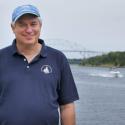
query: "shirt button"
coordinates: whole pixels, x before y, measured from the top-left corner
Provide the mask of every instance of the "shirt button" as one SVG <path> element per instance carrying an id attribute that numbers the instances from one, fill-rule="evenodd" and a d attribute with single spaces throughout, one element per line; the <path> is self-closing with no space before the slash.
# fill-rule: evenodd
<path id="1" fill-rule="evenodd" d="M 26 61 L 26 58 L 24 58 L 24 61 Z"/>
<path id="2" fill-rule="evenodd" d="M 29 69 L 29 66 L 26 67 Z"/>

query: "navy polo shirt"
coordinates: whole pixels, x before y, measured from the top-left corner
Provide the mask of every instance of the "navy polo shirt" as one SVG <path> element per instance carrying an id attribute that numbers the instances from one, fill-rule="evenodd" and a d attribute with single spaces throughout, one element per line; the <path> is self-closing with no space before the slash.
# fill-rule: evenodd
<path id="1" fill-rule="evenodd" d="M 1 50 L 0 51 L 0 125 L 58 125 L 59 123 L 59 116 L 58 109 L 59 105 L 62 105 L 70 103 L 78 99 L 78 95 L 77 91 L 73 78 L 68 62 L 65 56 L 59 51 L 50 47 L 46 46 L 45 45 L 43 40 L 39 39 L 39 42 L 42 44 L 42 48 L 40 54 L 33 59 L 32 62 L 28 63 L 27 59 L 22 55 L 18 53 L 16 46 L 16 40 L 14 40 L 12 45 Z"/>

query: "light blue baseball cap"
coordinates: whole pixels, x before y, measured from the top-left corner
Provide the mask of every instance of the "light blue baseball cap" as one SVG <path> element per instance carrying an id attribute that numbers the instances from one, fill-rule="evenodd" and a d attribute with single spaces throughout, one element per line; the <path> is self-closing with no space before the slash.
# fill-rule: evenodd
<path id="1" fill-rule="evenodd" d="M 35 6 L 31 5 L 24 5 L 20 6 L 17 6 L 19 7 L 15 8 L 12 14 L 12 22 L 15 23 L 22 15 L 27 14 L 32 14 L 37 16 L 40 17 L 40 15 L 39 11 Z"/>

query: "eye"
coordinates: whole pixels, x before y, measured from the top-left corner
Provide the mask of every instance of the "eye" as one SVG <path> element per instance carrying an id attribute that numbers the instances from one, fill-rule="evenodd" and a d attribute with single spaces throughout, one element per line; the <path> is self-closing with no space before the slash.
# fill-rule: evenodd
<path id="1" fill-rule="evenodd" d="M 26 24 L 21 22 L 18 23 L 20 27 L 26 27 Z"/>
<path id="2" fill-rule="evenodd" d="M 37 22 L 31 22 L 33 23 L 30 25 L 35 26 L 37 25 Z"/>

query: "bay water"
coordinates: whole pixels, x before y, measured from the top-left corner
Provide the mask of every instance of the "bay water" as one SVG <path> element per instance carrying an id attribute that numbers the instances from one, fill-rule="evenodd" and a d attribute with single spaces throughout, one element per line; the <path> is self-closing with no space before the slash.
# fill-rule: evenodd
<path id="1" fill-rule="evenodd" d="M 125 68 L 121 68 L 113 69 L 97 67 L 85 67 L 77 65 L 71 65 L 71 69 L 75 80 L 79 95 L 80 98 L 81 99 L 75 102 L 76 108 L 76 115 L 77 125 L 125 125 Z M 118 76 L 114 75 L 116 72 Z"/>

